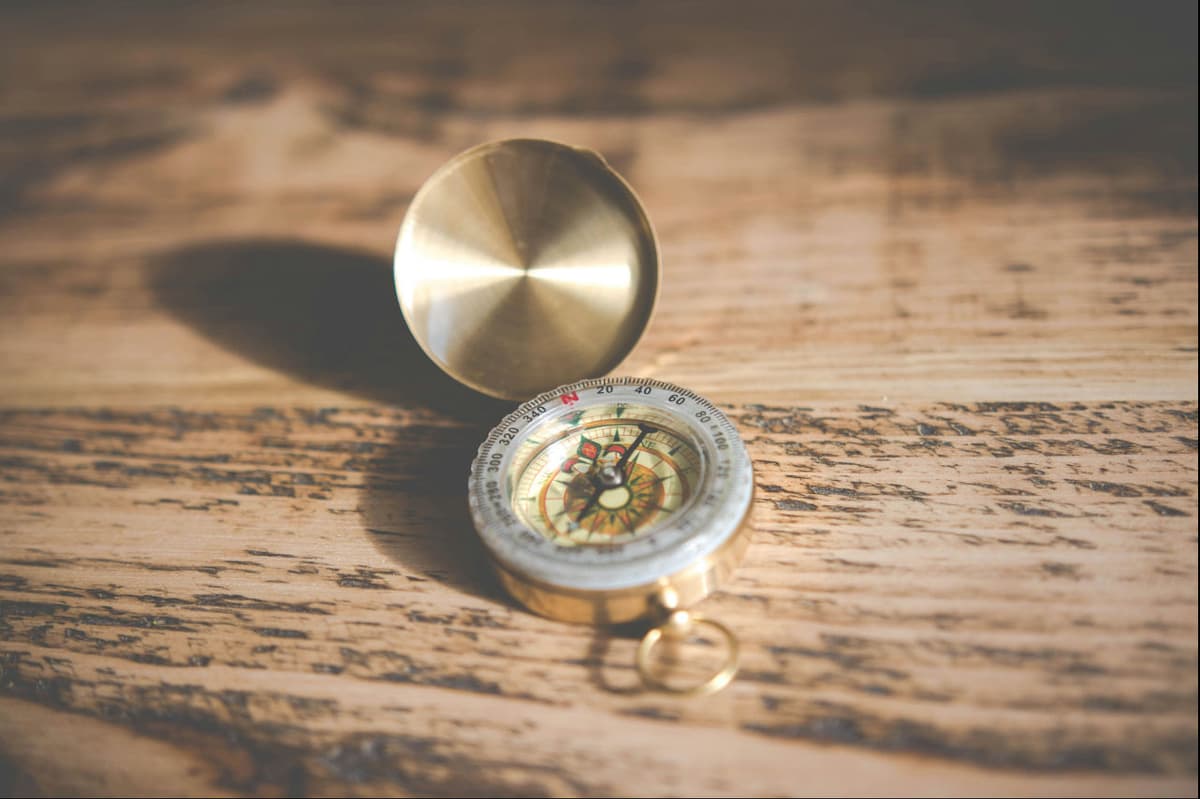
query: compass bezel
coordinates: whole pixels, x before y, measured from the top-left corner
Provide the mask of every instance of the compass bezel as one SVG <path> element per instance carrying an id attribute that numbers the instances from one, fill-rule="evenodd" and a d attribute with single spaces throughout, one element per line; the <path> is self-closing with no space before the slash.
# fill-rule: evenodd
<path id="1" fill-rule="evenodd" d="M 544 393 L 518 407 L 490 432 L 472 464 L 469 480 L 469 503 L 474 524 L 505 585 L 526 605 L 545 615 L 584 621 L 625 621 L 644 614 L 654 594 L 669 585 L 689 604 L 710 593 L 741 556 L 753 494 L 753 469 L 747 450 L 733 423 L 713 403 L 680 386 L 645 378 L 619 377 L 583 380 Z M 686 434 L 696 445 L 702 464 L 695 494 L 678 518 L 666 520 L 645 533 L 621 543 L 567 547 L 555 543 L 523 521 L 512 507 L 512 485 L 517 478 L 513 461 L 526 439 L 572 412 L 612 403 L 652 408 L 671 420 L 674 434 Z"/>

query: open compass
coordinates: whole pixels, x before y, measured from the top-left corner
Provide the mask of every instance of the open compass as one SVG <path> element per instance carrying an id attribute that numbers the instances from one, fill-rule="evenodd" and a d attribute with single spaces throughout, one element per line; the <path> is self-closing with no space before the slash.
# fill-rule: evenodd
<path id="1" fill-rule="evenodd" d="M 494 397 L 526 401 L 490 432 L 471 467 L 468 490 L 472 519 L 505 587 L 522 603 L 539 614 L 570 621 L 611 624 L 647 618 L 653 623 L 638 648 L 637 669 L 647 685 L 677 693 L 707 694 L 726 686 L 737 670 L 737 637 L 724 625 L 688 610 L 729 576 L 745 550 L 753 488 L 752 464 L 734 425 L 710 402 L 682 387 L 646 378 L 595 378 L 614 368 L 635 345 L 650 318 L 659 282 L 658 250 L 650 223 L 630 187 L 594 152 L 539 140 L 508 140 L 470 149 L 443 166 L 417 193 L 402 226 L 394 260 L 399 301 L 414 336 L 431 359 L 458 381 Z M 702 626 L 725 641 L 722 664 L 702 681 L 681 685 L 661 677 L 650 667 L 658 641 L 700 634 Z"/>
<path id="2" fill-rule="evenodd" d="M 557 618 L 598 623 L 618 623 L 655 615 L 668 626 L 653 628 L 638 662 L 645 677 L 649 649 L 665 631 L 701 623 L 711 625 L 727 639 L 730 651 L 726 666 L 698 688 L 715 691 L 732 677 L 737 643 L 726 627 L 683 610 L 706 596 L 730 573 L 744 551 L 753 484 L 751 461 L 731 422 L 708 401 L 680 387 L 648 379 L 610 378 L 584 381 L 542 394 L 519 408 L 494 429 L 480 449 L 470 474 L 469 497 L 475 525 L 496 563 L 502 581 L 514 596 L 536 612 Z"/>

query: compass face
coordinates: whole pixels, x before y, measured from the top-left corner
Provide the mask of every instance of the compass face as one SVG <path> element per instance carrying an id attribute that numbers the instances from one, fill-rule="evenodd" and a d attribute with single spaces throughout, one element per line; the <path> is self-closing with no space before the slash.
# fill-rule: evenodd
<path id="1" fill-rule="evenodd" d="M 606 403 L 560 417 L 539 430 L 537 437 L 525 440 L 513 458 L 518 472 L 512 497 L 514 510 L 526 523 L 553 542 L 563 546 L 616 544 L 639 537 L 683 510 L 694 495 L 701 474 L 702 458 L 691 434 L 671 418 L 653 408 L 638 404 Z"/>
<path id="2" fill-rule="evenodd" d="M 753 470 L 736 428 L 713 404 L 683 388 L 658 381 L 638 378 L 607 378 L 579 382 L 542 394 L 514 411 L 489 434 L 472 465 L 468 491 L 474 524 L 490 554 L 506 572 L 575 591 L 604 591 L 643 586 L 683 572 L 733 539 L 747 518 L 753 491 Z"/>

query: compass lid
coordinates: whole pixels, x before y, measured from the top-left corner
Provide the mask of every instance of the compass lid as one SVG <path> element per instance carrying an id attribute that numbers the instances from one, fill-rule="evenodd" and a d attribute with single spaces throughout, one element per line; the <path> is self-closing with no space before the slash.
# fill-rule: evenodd
<path id="1" fill-rule="evenodd" d="M 515 401 L 524 400 L 557 386 L 609 373 L 629 354 L 647 326 L 657 296 L 660 268 L 656 239 L 649 220 L 632 188 L 595 152 L 545 140 L 513 139 L 484 144 L 463 152 L 441 167 L 417 192 L 402 223 L 395 252 L 394 269 L 397 294 L 408 326 L 425 353 L 452 378 L 486 395 Z"/>

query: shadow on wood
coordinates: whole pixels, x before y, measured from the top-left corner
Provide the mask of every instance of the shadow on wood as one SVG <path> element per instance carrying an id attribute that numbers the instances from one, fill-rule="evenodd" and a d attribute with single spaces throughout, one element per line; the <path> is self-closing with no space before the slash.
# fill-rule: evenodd
<path id="1" fill-rule="evenodd" d="M 366 466 L 367 472 L 359 506 L 365 525 L 379 551 L 402 567 L 410 579 L 433 579 L 458 591 L 505 602 L 509 601 L 493 575 L 486 554 L 472 526 L 467 501 L 467 478 L 471 460 L 488 429 L 484 426 L 444 427 L 417 425 L 396 427 L 380 451 Z"/>
<path id="2" fill-rule="evenodd" d="M 228 350 L 307 382 L 351 393 L 368 400 L 410 407 L 427 407 L 457 419 L 492 418 L 502 406 L 469 390 L 449 378 L 425 356 L 407 329 L 395 296 L 390 260 L 365 252 L 292 240 L 250 239 L 218 241 L 171 251 L 153 260 L 149 281 L 160 304 L 187 324 Z"/>
<path id="3" fill-rule="evenodd" d="M 645 694 L 646 690 L 634 667 L 636 646 L 647 630 L 647 623 L 639 621 L 611 627 L 595 627 L 585 660 L 588 672 L 588 679 L 595 688 L 610 694 L 630 697 Z"/>
<path id="4" fill-rule="evenodd" d="M 350 392 L 364 399 L 396 405 L 415 414 L 412 422 L 390 428 L 367 426 L 377 437 L 348 454 L 365 473 L 360 508 L 364 523 L 378 549 L 413 579 L 431 578 L 468 593 L 500 594 L 471 526 L 466 502 L 467 472 L 478 445 L 509 406 L 474 393 L 449 378 L 426 357 L 408 331 L 396 301 L 390 261 L 368 253 L 296 241 L 236 240 L 207 243 L 170 252 L 153 261 L 149 282 L 163 307 L 215 342 L 237 354 L 310 383 Z"/>

